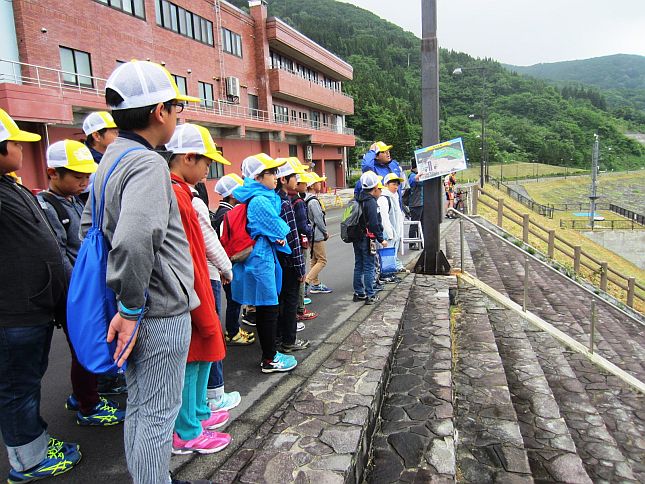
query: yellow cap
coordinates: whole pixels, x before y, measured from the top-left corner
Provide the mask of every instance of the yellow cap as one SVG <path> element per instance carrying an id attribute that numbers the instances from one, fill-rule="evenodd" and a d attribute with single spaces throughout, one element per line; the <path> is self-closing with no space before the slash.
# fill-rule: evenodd
<path id="1" fill-rule="evenodd" d="M 307 173 L 305 168 L 296 157 L 290 157 L 288 158 L 279 158 L 275 161 L 280 161 L 284 160 L 284 164 L 280 168 L 278 173 L 278 177 L 285 177 L 295 173 L 297 175 Z"/>
<path id="2" fill-rule="evenodd" d="M 52 144 L 48 149 L 46 155 L 48 168 L 57 168 L 62 167 L 75 172 L 88 174 L 95 173 L 98 167 L 94 160 L 90 151 L 85 145 L 77 141 L 67 139 Z"/>
<path id="3" fill-rule="evenodd" d="M 84 120 L 82 128 L 84 132 L 87 136 L 102 129 L 106 129 L 117 128 L 117 127 L 112 116 L 109 112 L 103 111 L 90 113 Z"/>
<path id="4" fill-rule="evenodd" d="M 395 181 L 404 182 L 405 180 L 401 177 L 396 174 L 391 172 L 386 175 L 383 179 L 383 184 L 386 185 L 390 182 Z"/>
<path id="5" fill-rule="evenodd" d="M 301 174 L 297 174 L 296 178 L 298 183 L 306 183 L 308 187 L 309 185 L 315 182 L 315 180 L 311 173 L 305 173 Z"/>
<path id="6" fill-rule="evenodd" d="M 41 135 L 36 134 L 21 130 L 10 116 L 4 110 L 0 108 L 0 142 L 8 140 L 20 142 L 36 142 L 41 140 Z"/>
<path id="7" fill-rule="evenodd" d="M 185 123 L 177 126 L 170 141 L 166 145 L 166 149 L 176 154 L 195 153 L 205 156 L 219 163 L 226 165 L 232 165 L 229 161 L 224 158 L 218 149 L 209 131 L 205 127 L 195 124 L 189 123 Z"/>
<path id="8" fill-rule="evenodd" d="M 243 160 L 241 168 L 242 174 L 246 177 L 253 178 L 265 170 L 280 167 L 286 163 L 286 158 L 281 158 L 275 159 L 264 153 L 260 153 L 248 157 Z"/>
<path id="9" fill-rule="evenodd" d="M 387 145 L 383 142 L 381 141 L 377 141 L 375 144 L 377 148 L 377 152 L 385 152 L 390 151 L 393 146 L 394 145 Z"/>

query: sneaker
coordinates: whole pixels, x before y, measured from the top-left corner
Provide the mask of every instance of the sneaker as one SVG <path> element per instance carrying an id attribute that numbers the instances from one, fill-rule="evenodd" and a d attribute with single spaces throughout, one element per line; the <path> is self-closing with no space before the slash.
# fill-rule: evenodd
<path id="1" fill-rule="evenodd" d="M 277 351 L 272 361 L 266 360 L 261 361 L 261 370 L 263 373 L 284 372 L 291 370 L 297 366 L 297 360 L 292 356 L 283 354 Z"/>
<path id="2" fill-rule="evenodd" d="M 302 322 L 298 321 L 296 331 L 299 332 L 303 331 L 305 328 L 305 324 Z"/>
<path id="3" fill-rule="evenodd" d="M 304 304 L 307 305 L 311 304 L 312 301 L 311 298 L 307 297 L 304 297 Z"/>
<path id="4" fill-rule="evenodd" d="M 98 391 L 99 395 L 116 395 L 127 394 L 127 385 L 124 373 L 119 373 L 115 375 L 97 375 Z"/>
<path id="5" fill-rule="evenodd" d="M 208 404 L 211 410 L 214 411 L 229 410 L 238 406 L 241 401 L 241 397 L 239 392 L 235 391 L 226 393 L 217 398 L 211 399 L 208 400 Z"/>
<path id="6" fill-rule="evenodd" d="M 379 282 L 382 284 L 389 284 L 396 283 L 397 281 L 395 277 L 393 276 L 387 276 L 379 278 Z"/>
<path id="7" fill-rule="evenodd" d="M 353 302 L 365 301 L 367 298 L 367 296 L 363 294 L 353 294 Z"/>
<path id="8" fill-rule="evenodd" d="M 282 352 L 288 354 L 293 352 L 302 350 L 306 349 L 310 346 L 310 342 L 307 340 L 303 340 L 298 339 L 292 344 L 288 344 L 282 343 L 281 348 Z"/>
<path id="9" fill-rule="evenodd" d="M 80 403 L 74 394 L 71 394 L 67 399 L 65 404 L 65 408 L 71 411 L 78 412 L 80 409 Z M 119 403 L 115 401 L 108 400 L 107 398 L 100 396 L 99 398 L 101 403 L 102 402 L 118 408 L 120 407 Z"/>
<path id="10" fill-rule="evenodd" d="M 297 321 L 301 321 L 312 320 L 318 317 L 318 313 L 305 309 L 302 313 L 297 313 Z"/>
<path id="11" fill-rule="evenodd" d="M 380 299 L 378 295 L 373 295 L 375 296 L 369 297 L 367 298 L 365 302 L 366 305 L 373 305 L 377 303 Z"/>
<path id="12" fill-rule="evenodd" d="M 313 294 L 321 293 L 322 294 L 327 294 L 333 292 L 333 290 L 321 283 L 321 284 L 316 285 L 312 285 L 310 288 L 310 292 Z"/>
<path id="13" fill-rule="evenodd" d="M 374 291 L 377 292 L 384 290 L 384 284 L 382 284 L 378 283 L 374 285 Z"/>
<path id="14" fill-rule="evenodd" d="M 244 312 L 241 321 L 245 324 L 251 326 L 256 326 L 256 312 L 254 311 L 250 311 L 248 312 Z"/>
<path id="15" fill-rule="evenodd" d="M 398 273 L 402 273 L 405 274 L 410 273 L 410 270 L 404 267 L 401 268 L 397 270 Z"/>
<path id="16" fill-rule="evenodd" d="M 201 425 L 204 430 L 213 430 L 225 426 L 229 422 L 230 418 L 229 412 L 224 410 L 218 411 L 213 411 L 208 419 L 201 421 Z"/>
<path id="17" fill-rule="evenodd" d="M 109 426 L 121 423 L 125 418 L 125 410 L 119 410 L 117 405 L 108 400 L 101 400 L 94 408 L 92 413 L 85 415 L 82 412 L 78 411 L 76 415 L 77 424 L 83 426 Z"/>
<path id="18" fill-rule="evenodd" d="M 10 470 L 7 482 L 10 484 L 26 483 L 59 475 L 71 470 L 80 461 L 82 457 L 77 444 L 63 442 L 56 439 L 50 438 L 46 458 L 36 466 L 28 470 L 22 471 Z"/>
<path id="19" fill-rule="evenodd" d="M 240 328 L 237 334 L 231 338 L 227 332 L 226 339 L 226 343 L 231 346 L 240 345 L 249 345 L 255 343 L 255 337 L 254 333 L 246 331 Z"/>
<path id="20" fill-rule="evenodd" d="M 228 434 L 204 430 L 200 436 L 190 440 L 184 440 L 180 439 L 177 433 L 173 433 L 172 453 L 178 455 L 182 455 L 194 453 L 205 454 L 211 454 L 222 450 L 228 446 L 233 438 Z"/>

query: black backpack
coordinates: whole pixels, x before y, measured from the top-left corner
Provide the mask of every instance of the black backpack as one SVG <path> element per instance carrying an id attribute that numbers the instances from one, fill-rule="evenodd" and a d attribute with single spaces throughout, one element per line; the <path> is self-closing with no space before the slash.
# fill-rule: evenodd
<path id="1" fill-rule="evenodd" d="M 63 205 L 57 197 L 53 194 L 47 191 L 43 191 L 38 194 L 54 208 L 58 218 L 66 233 L 68 233 L 71 222 L 69 215 Z"/>

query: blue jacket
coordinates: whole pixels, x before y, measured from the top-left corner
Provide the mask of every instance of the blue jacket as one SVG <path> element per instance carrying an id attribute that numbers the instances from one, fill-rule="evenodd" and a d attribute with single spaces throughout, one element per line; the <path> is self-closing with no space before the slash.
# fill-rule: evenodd
<path id="1" fill-rule="evenodd" d="M 244 184 L 233 191 L 233 196 L 242 203 L 247 203 L 247 229 L 251 237 L 256 240 L 255 246 L 247 259 L 233 265 L 234 276 L 231 285 L 233 299 L 240 304 L 259 306 L 265 306 L 278 305 L 278 295 L 281 291 L 282 271 L 276 255 L 276 250 L 290 255 L 291 250 L 288 244 L 283 247 L 276 244 L 275 240 L 285 240 L 290 230 L 288 225 L 280 218 L 281 200 L 277 194 L 251 178 L 244 178 Z"/>
<path id="2" fill-rule="evenodd" d="M 366 191 L 361 191 L 357 199 L 361 205 L 362 213 L 362 225 L 374 235 L 378 242 L 383 242 L 384 239 L 383 234 L 383 228 L 378 206 L 377 199 L 368 192 Z"/>
<path id="3" fill-rule="evenodd" d="M 368 171 L 372 171 L 381 177 L 383 177 L 390 173 L 394 173 L 402 178 L 406 178 L 397 160 L 392 159 L 389 164 L 383 164 L 376 162 L 376 157 L 377 153 L 370 149 L 363 157 L 361 168 L 363 173 Z M 400 184 L 398 191 L 400 202 L 402 204 L 401 200 L 402 192 L 402 187 Z M 355 189 L 355 197 L 361 191 L 359 183 Z"/>

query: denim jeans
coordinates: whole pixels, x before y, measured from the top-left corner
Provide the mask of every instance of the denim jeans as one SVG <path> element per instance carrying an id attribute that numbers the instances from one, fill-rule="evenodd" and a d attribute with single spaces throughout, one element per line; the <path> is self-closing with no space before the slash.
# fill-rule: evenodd
<path id="1" fill-rule="evenodd" d="M 357 242 L 353 242 L 355 261 L 353 283 L 354 293 L 358 295 L 365 295 L 371 298 L 375 293 L 374 286 L 375 264 L 375 256 L 370 253 L 370 246 L 368 238 L 364 238 Z"/>
<path id="2" fill-rule="evenodd" d="M 46 457 L 48 442 L 47 425 L 40 415 L 41 381 L 48 365 L 48 358 L 53 331 L 53 324 L 23 327 L 0 327 L 0 427 L 7 450 L 10 464 L 14 470 L 21 471 L 34 467 Z"/>
<path id="3" fill-rule="evenodd" d="M 284 266 L 282 268 L 282 288 L 279 297 L 279 314 L 276 329 L 277 340 L 279 340 L 284 344 L 294 344 L 296 340 L 297 326 L 297 312 L 300 286 L 299 275 L 295 268 Z"/>
<path id="4" fill-rule="evenodd" d="M 217 315 L 220 316 L 221 312 L 221 289 L 222 285 L 220 281 L 211 279 L 210 282 L 215 302 Z"/>

